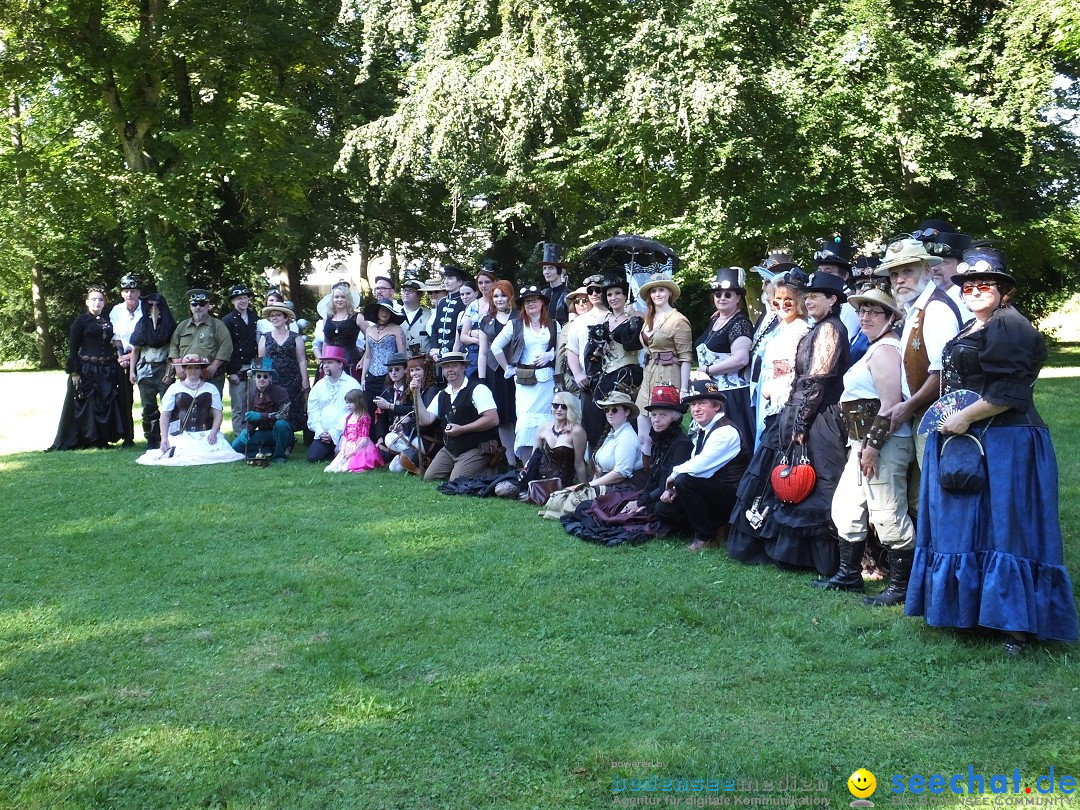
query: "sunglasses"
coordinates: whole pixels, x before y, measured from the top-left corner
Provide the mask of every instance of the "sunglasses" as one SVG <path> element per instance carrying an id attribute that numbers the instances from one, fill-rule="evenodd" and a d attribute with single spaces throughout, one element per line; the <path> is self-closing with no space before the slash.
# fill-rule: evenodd
<path id="1" fill-rule="evenodd" d="M 551 406 L 552 409 L 567 410 L 568 406 L 566 404 L 558 402 L 553 402 Z"/>
<path id="2" fill-rule="evenodd" d="M 867 306 L 861 306 L 856 311 L 857 315 L 861 317 L 866 316 L 872 316 L 874 317 L 883 316 L 887 313 L 884 310 Z"/>
<path id="3" fill-rule="evenodd" d="M 190 306 L 195 307 L 200 307 L 200 308 L 209 306 L 208 302 L 194 302 L 190 304 Z"/>
<path id="4" fill-rule="evenodd" d="M 714 290 L 713 293 L 714 297 L 725 299 L 735 298 L 738 294 L 732 291 L 722 290 Z"/>
<path id="5" fill-rule="evenodd" d="M 986 294 L 998 288 L 995 282 L 965 282 L 962 286 L 962 293 L 966 295 L 971 294 L 977 290 L 981 293 Z"/>
<path id="6" fill-rule="evenodd" d="M 262 372 L 253 374 L 255 380 L 264 379 L 271 379 L 271 375 L 268 373 L 260 373 Z"/>
<path id="7" fill-rule="evenodd" d="M 623 410 L 624 410 L 623 406 L 609 406 L 604 409 L 605 414 L 613 414 L 618 413 Z"/>

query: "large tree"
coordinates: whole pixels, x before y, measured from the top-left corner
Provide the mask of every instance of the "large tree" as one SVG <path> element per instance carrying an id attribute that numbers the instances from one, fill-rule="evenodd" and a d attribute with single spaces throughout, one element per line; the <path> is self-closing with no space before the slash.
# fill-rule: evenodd
<path id="1" fill-rule="evenodd" d="M 932 213 L 951 217 L 971 234 L 1000 236 L 1011 243 L 1020 272 L 1035 281 L 1077 247 L 1078 149 L 1062 115 L 1077 110 L 1066 81 L 1075 69 L 1068 45 L 1076 41 L 1060 11 L 1030 0 L 914 3 L 870 0 L 769 3 L 764 0 L 539 3 L 510 2 L 434 3 L 416 7 L 408 20 L 379 0 L 352 0 L 373 34 L 394 42 L 409 78 L 395 112 L 355 130 L 347 146 L 366 155 L 372 174 L 386 182 L 406 175 L 438 179 L 460 200 L 484 202 L 467 210 L 474 220 L 523 217 L 579 246 L 620 230 L 639 230 L 668 240 L 684 254 L 690 274 L 705 275 L 722 265 L 753 262 L 769 245 L 788 244 L 807 260 L 815 238 L 839 229 L 859 241 L 886 238 Z"/>

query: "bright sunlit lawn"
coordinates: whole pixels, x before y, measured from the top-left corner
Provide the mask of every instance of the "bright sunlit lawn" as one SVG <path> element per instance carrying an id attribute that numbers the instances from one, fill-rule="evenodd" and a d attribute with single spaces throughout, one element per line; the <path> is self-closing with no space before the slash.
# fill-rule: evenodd
<path id="1" fill-rule="evenodd" d="M 590 808 L 612 806 L 615 778 L 758 779 L 786 779 L 827 781 L 827 789 L 813 794 L 840 808 L 852 800 L 844 784 L 854 769 L 865 766 L 877 776 L 876 806 L 891 806 L 891 775 L 1020 772 L 1027 787 L 1048 770 L 1080 777 L 1080 674 L 1075 646 L 1045 644 L 1014 660 L 992 636 L 935 630 L 895 609 L 870 609 L 855 596 L 811 590 L 809 576 L 735 564 L 720 553 L 686 554 L 682 540 L 611 550 L 582 543 L 520 504 L 440 495 L 431 485 L 383 472 L 333 477 L 301 460 L 265 470 L 233 465 L 176 469 L 140 469 L 136 449 L 63 453 L 18 452 L 49 445 L 60 406 L 62 375 L 0 373 L 4 392 L 0 470 L 0 808 Z M 1051 426 L 1061 468 L 1061 516 L 1074 583 L 1080 578 L 1080 422 L 1078 370 L 1060 361 L 1037 388 L 1039 408 Z"/>

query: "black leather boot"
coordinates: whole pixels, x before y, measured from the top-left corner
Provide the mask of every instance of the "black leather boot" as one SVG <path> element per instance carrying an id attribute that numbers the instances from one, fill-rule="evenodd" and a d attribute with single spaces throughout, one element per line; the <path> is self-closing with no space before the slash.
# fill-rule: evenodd
<path id="1" fill-rule="evenodd" d="M 862 560 L 866 544 L 865 542 L 851 543 L 840 539 L 840 566 L 836 573 L 829 579 L 816 579 L 811 584 L 816 588 L 854 592 L 864 592 L 865 588 L 862 576 Z"/>
<path id="2" fill-rule="evenodd" d="M 889 606 L 903 604 L 905 600 L 914 556 L 914 550 L 896 551 L 890 549 L 888 554 L 889 572 L 889 579 L 886 587 L 878 596 L 864 598 L 864 604 L 878 606 Z"/>

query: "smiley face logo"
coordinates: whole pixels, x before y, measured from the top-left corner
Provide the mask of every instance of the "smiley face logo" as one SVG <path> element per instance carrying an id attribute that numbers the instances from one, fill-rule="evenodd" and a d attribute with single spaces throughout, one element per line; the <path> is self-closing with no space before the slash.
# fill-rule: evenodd
<path id="1" fill-rule="evenodd" d="M 860 768 L 851 774 L 847 783 L 850 793 L 855 797 L 859 799 L 864 799 L 872 795 L 876 788 L 876 778 L 871 772 L 864 768 Z"/>

